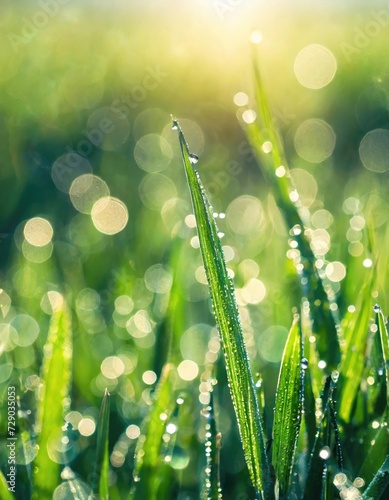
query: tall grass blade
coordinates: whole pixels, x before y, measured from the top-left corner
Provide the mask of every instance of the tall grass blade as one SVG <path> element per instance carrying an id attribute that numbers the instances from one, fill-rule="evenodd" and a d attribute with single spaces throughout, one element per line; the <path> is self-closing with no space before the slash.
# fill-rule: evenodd
<path id="1" fill-rule="evenodd" d="M 135 460 L 134 481 L 130 496 L 134 500 L 155 500 L 159 499 L 159 487 L 163 479 L 161 472 L 163 464 L 161 457 L 161 452 L 163 445 L 163 435 L 165 431 L 166 423 L 172 412 L 175 404 L 173 396 L 175 368 L 172 364 L 166 364 L 164 367 L 156 389 L 155 401 L 143 425 L 142 434 L 139 438 Z M 166 414 L 166 419 L 161 419 L 162 414 Z"/>
<path id="2" fill-rule="evenodd" d="M 51 498 L 54 490 L 59 482 L 59 464 L 52 459 L 48 454 L 55 454 L 58 443 L 62 438 L 62 427 L 64 423 L 64 413 L 69 407 L 69 393 L 71 381 L 72 351 L 72 339 L 70 315 L 64 300 L 62 306 L 56 309 L 52 317 L 47 340 L 44 350 L 44 355 L 41 375 L 43 386 L 38 406 L 36 429 L 39 433 L 37 442 L 39 450 L 34 462 L 34 486 L 33 499 Z"/>
<path id="3" fill-rule="evenodd" d="M 221 243 L 217 233 L 217 228 L 197 172 L 192 165 L 198 160 L 190 151 L 178 122 L 174 119 L 173 128 L 178 130 L 183 162 L 186 173 L 196 219 L 200 246 L 216 319 L 219 331 L 224 354 L 231 395 L 236 415 L 245 457 L 251 480 L 258 496 L 268 498 L 272 497 L 272 491 L 269 464 L 266 455 L 264 433 L 262 428 L 256 392 L 246 349 L 243 338 L 243 334 L 232 282 L 228 275 Z"/>
<path id="4" fill-rule="evenodd" d="M 370 483 L 365 491 L 362 496 L 363 500 L 379 500 L 389 484 L 389 456 L 388 454 L 383 464 L 377 472 L 373 479 Z"/>
<path id="5" fill-rule="evenodd" d="M 295 318 L 289 333 L 284 350 L 281 365 L 277 389 L 275 408 L 273 436 L 274 434 L 273 453 L 272 460 L 275 471 L 279 494 L 279 498 L 288 498 L 290 485 L 290 481 L 297 444 L 301 421 L 303 401 L 303 378 L 302 355 L 302 342 L 299 318 Z"/>
<path id="6" fill-rule="evenodd" d="M 106 388 L 103 398 L 100 411 L 99 420 L 97 440 L 96 465 L 96 469 L 94 479 L 94 485 L 93 490 L 98 493 L 99 498 L 102 500 L 108 500 L 109 496 L 108 482 L 109 464 L 109 423 L 110 401 L 110 394 Z"/>
<path id="7" fill-rule="evenodd" d="M 205 439 L 206 455 L 207 462 L 206 467 L 205 494 L 206 500 L 222 500 L 222 493 L 220 483 L 220 472 L 219 468 L 220 458 L 220 454 L 221 434 L 217 432 L 216 423 L 214 414 L 213 393 L 211 390 L 210 395 L 210 402 L 207 410 L 206 418 L 207 418 Z"/>
<path id="8" fill-rule="evenodd" d="M 5 477 L 2 471 L 0 469 L 0 498 L 3 500 L 15 500 L 14 496 L 8 488 L 9 488 L 9 486 Z"/>
<path id="9" fill-rule="evenodd" d="M 369 331 L 369 325 L 372 311 L 371 296 L 373 281 L 370 277 L 363 287 L 358 297 L 355 308 L 355 312 L 350 313 L 351 319 L 346 318 L 347 324 L 344 330 L 345 348 L 342 354 L 342 360 L 340 366 L 340 388 L 339 415 L 342 420 L 349 423 L 352 415 L 353 404 L 362 379 L 365 363 L 365 353 L 367 336 Z"/>
<path id="10" fill-rule="evenodd" d="M 337 367 L 340 360 L 340 351 L 338 337 L 339 326 L 337 317 L 332 312 L 330 308 L 330 301 L 316 266 L 316 258 L 310 246 L 308 233 L 305 229 L 305 222 L 301 215 L 301 202 L 297 191 L 291 179 L 284 152 L 282 140 L 275 125 L 270 107 L 269 100 L 256 58 L 254 58 L 255 89 L 257 105 L 259 109 L 259 116 L 253 123 L 245 124 L 244 128 L 249 142 L 271 186 L 277 204 L 284 218 L 291 235 L 296 244 L 293 255 L 301 287 L 302 295 L 309 301 L 313 326 L 313 332 L 317 337 L 317 347 L 322 359 L 326 360 L 328 373 Z"/>
<path id="11" fill-rule="evenodd" d="M 386 391 L 387 401 L 386 412 L 386 416 L 388 416 L 389 398 L 389 337 L 384 317 L 379 307 L 377 304 L 374 308 L 376 312 L 376 323 L 380 337 L 381 341 L 383 361 L 384 361 L 384 367 L 386 382 Z"/>

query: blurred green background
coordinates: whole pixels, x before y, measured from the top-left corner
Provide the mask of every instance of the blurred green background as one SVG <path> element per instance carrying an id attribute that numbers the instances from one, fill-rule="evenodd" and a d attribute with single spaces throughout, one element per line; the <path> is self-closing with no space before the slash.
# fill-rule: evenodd
<path id="1" fill-rule="evenodd" d="M 179 367 L 176 388 L 184 397 L 171 467 L 178 472 L 180 499 L 198 498 L 201 472 L 206 460 L 203 453 L 204 423 L 199 410 L 207 402 L 212 362 L 218 365 L 219 392 L 216 407 L 224 444 L 222 451 L 222 481 L 233 499 L 246 490 L 247 477 L 222 365 L 218 362 L 219 344 L 210 306 L 190 202 L 176 135 L 171 129 L 170 113 L 178 117 L 192 150 L 201 158 L 197 166 L 218 218 L 229 268 L 234 279 L 253 371 L 263 373 L 270 417 L 281 354 L 297 299 L 293 264 L 287 259 L 288 233 L 238 122 L 254 120 L 252 56 L 259 57 L 272 100 L 275 118 L 283 135 L 292 178 L 300 194 L 312 232 L 312 246 L 326 264 L 327 277 L 336 291 L 344 291 L 341 312 L 352 306 L 369 267 L 378 263 L 377 299 L 386 312 L 389 297 L 387 288 L 389 189 L 389 58 L 389 6 L 383 1 L 360 6 L 357 2 L 296 2 L 292 4 L 233 0 L 172 2 L 53 1 L 0 3 L 1 46 L 0 57 L 0 287 L 0 379 L 2 399 L 11 382 L 23 390 L 22 406 L 33 419 L 42 353 L 53 306 L 65 294 L 73 308 L 74 358 L 71 423 L 78 433 L 66 454 L 74 470 L 87 480 L 94 457 L 95 423 L 105 386 L 112 392 L 111 435 L 111 482 L 119 498 L 129 488 L 136 441 L 168 340 L 164 322 L 174 273 L 178 304 L 175 308 L 172 359 Z"/>

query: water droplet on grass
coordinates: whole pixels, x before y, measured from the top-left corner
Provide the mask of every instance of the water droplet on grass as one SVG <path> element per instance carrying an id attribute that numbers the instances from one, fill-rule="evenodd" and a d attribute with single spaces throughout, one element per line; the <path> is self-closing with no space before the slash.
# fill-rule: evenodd
<path id="1" fill-rule="evenodd" d="M 377 304 L 375 304 L 373 309 L 375 313 L 379 313 L 381 310 L 380 306 Z"/>
<path id="2" fill-rule="evenodd" d="M 199 159 L 199 158 L 196 154 L 192 153 L 189 154 L 189 159 L 191 164 L 195 164 L 198 163 Z"/>
<path id="3" fill-rule="evenodd" d="M 306 358 L 302 358 L 301 361 L 301 367 L 304 371 L 305 370 L 308 368 L 308 360 Z"/>
<path id="4" fill-rule="evenodd" d="M 172 126 L 172 130 L 178 130 L 178 126 L 177 122 L 174 121 Z"/>

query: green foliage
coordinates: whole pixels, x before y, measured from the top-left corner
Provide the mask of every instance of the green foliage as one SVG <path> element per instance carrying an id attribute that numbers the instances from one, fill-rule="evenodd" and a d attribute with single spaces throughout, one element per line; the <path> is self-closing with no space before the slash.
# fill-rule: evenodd
<path id="1" fill-rule="evenodd" d="M 99 418 L 96 458 L 96 467 L 94 491 L 98 491 L 99 498 L 103 500 L 108 500 L 109 496 L 108 484 L 109 462 L 109 423 L 110 401 L 110 394 L 106 389 L 101 406 Z"/>

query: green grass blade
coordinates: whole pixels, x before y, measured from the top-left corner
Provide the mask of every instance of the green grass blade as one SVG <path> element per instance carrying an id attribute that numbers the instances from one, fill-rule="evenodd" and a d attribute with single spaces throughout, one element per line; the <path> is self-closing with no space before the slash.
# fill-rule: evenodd
<path id="1" fill-rule="evenodd" d="M 221 434 L 217 432 L 216 423 L 214 413 L 213 392 L 210 392 L 210 402 L 207 411 L 206 436 L 206 441 L 205 445 L 207 462 L 206 467 L 205 494 L 207 500 L 222 500 L 222 494 L 220 484 L 220 472 L 219 470 L 220 454 Z"/>
<path id="2" fill-rule="evenodd" d="M 344 336 L 346 344 L 343 353 L 339 371 L 341 375 L 340 382 L 339 415 L 342 420 L 349 423 L 352 415 L 353 404 L 362 379 L 365 364 L 364 360 L 367 336 L 369 331 L 369 325 L 372 309 L 371 296 L 373 281 L 370 277 L 363 287 L 358 297 L 355 309 L 344 331 Z"/>
<path id="3" fill-rule="evenodd" d="M 273 434 L 274 436 L 272 460 L 276 475 L 276 479 L 280 498 L 288 498 L 291 474 L 296 450 L 301 421 L 303 398 L 303 370 L 301 362 L 302 360 L 302 340 L 299 319 L 295 318 L 289 333 L 284 350 L 281 365 L 277 389 L 275 408 L 274 425 Z"/>
<path id="4" fill-rule="evenodd" d="M 162 371 L 156 390 L 156 394 L 154 403 L 143 425 L 142 434 L 139 439 L 136 454 L 136 464 L 134 472 L 134 481 L 130 496 L 134 500 L 157 500 L 159 484 L 164 480 L 160 473 L 161 473 L 163 463 L 161 459 L 161 452 L 163 445 L 163 435 L 165 431 L 166 424 L 173 410 L 175 403 L 173 395 L 175 369 L 172 364 L 166 364 Z M 166 414 L 166 420 L 161 419 L 161 414 Z"/>
<path id="5" fill-rule="evenodd" d="M 110 394 L 106 388 L 101 406 L 99 418 L 96 459 L 96 470 L 94 478 L 94 485 L 93 490 L 98 493 L 99 498 L 103 500 L 108 500 L 109 496 L 108 482 L 109 462 L 109 423 L 110 401 Z"/>
<path id="6" fill-rule="evenodd" d="M 266 498 L 272 497 L 269 465 L 266 454 L 264 433 L 262 428 L 256 392 L 244 340 L 238 309 L 235 298 L 233 283 L 228 276 L 223 252 L 216 225 L 198 175 L 192 164 L 198 160 L 190 152 L 182 131 L 178 124 L 175 120 L 172 127 L 178 130 L 183 162 L 186 173 L 196 219 L 201 251 L 211 296 L 224 354 L 231 395 L 236 415 L 244 453 L 251 480 L 258 495 L 262 495 Z"/>
<path id="7" fill-rule="evenodd" d="M 69 467 L 65 467 L 61 475 L 65 481 L 60 484 L 56 489 L 53 498 L 57 499 L 72 500 L 95 500 L 96 497 L 93 495 L 93 491 L 91 487 L 87 484 L 79 479 L 73 471 Z"/>
<path id="8" fill-rule="evenodd" d="M 373 479 L 365 491 L 362 496 L 363 500 L 376 500 L 380 499 L 384 491 L 389 484 L 389 456 L 388 454 L 383 464 L 377 472 Z"/>
<path id="9" fill-rule="evenodd" d="M 326 370 L 328 374 L 337 367 L 340 360 L 340 350 L 338 338 L 338 332 L 339 326 L 337 318 L 330 308 L 330 301 L 324 288 L 316 266 L 316 257 L 311 249 L 309 239 L 305 230 L 304 221 L 300 214 L 301 203 L 296 190 L 292 182 L 284 153 L 282 140 L 272 117 L 274 116 L 270 108 L 269 100 L 256 58 L 254 58 L 255 89 L 257 105 L 259 109 L 258 118 L 253 123 L 244 125 L 247 138 L 271 186 L 277 204 L 284 218 L 292 237 L 295 241 L 297 246 L 294 259 L 301 287 L 302 296 L 307 298 L 310 303 L 313 332 L 317 338 L 317 347 L 322 359 L 326 360 L 327 364 Z"/>
<path id="10" fill-rule="evenodd" d="M 389 407 L 389 339 L 388 332 L 386 326 L 384 317 L 381 311 L 378 306 L 375 306 L 376 314 L 376 322 L 381 341 L 383 359 L 384 361 L 384 366 L 386 382 L 387 408 Z M 388 414 L 388 409 L 386 413 Z"/>
<path id="11" fill-rule="evenodd" d="M 0 498 L 3 500 L 14 500 L 15 498 L 13 494 L 8 490 L 9 486 L 4 475 L 2 471 L 0 469 Z"/>
<path id="12" fill-rule="evenodd" d="M 39 433 L 37 442 L 39 450 L 34 462 L 34 490 L 32 498 L 37 499 L 51 498 L 54 490 L 59 482 L 59 464 L 52 460 L 49 455 L 48 450 L 52 450 L 54 444 L 53 439 L 61 439 L 64 413 L 67 409 L 69 404 L 69 393 L 71 381 L 72 343 L 72 338 L 70 318 L 67 307 L 64 302 L 54 313 L 51 320 L 47 341 L 45 346 L 41 377 L 43 382 L 43 388 L 38 405 L 37 422 L 36 426 Z"/>

